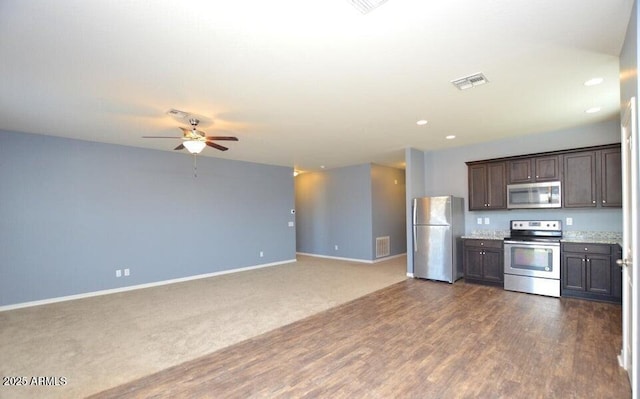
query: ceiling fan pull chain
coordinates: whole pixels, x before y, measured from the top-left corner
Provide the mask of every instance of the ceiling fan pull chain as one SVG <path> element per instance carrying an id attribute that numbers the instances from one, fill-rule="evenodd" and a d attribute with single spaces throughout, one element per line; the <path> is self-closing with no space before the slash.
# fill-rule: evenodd
<path id="1" fill-rule="evenodd" d="M 197 154 L 194 154 L 194 178 L 197 178 Z"/>

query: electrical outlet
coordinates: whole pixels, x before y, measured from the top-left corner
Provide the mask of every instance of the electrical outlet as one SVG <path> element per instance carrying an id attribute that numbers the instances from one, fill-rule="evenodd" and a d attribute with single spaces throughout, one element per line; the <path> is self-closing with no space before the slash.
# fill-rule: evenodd
<path id="1" fill-rule="evenodd" d="M 118 278 L 122 276 L 122 271 L 119 269 L 118 268 L 115 272 L 116 277 Z"/>
<path id="2" fill-rule="evenodd" d="M 338 245 L 335 245 L 334 247 L 335 251 L 338 251 L 339 248 Z"/>
<path id="3" fill-rule="evenodd" d="M 264 257 L 264 252 L 262 251 L 259 252 L 259 257 Z"/>
<path id="4" fill-rule="evenodd" d="M 484 223 L 485 225 L 489 225 L 490 224 L 490 220 L 489 217 L 485 217 L 484 219 Z"/>
<path id="5" fill-rule="evenodd" d="M 288 227 L 294 227 L 294 223 L 293 221 L 289 221 L 288 223 Z"/>
<path id="6" fill-rule="evenodd" d="M 478 217 L 480 218 L 477 218 L 477 223 L 478 225 L 482 225 L 483 223 L 482 218 Z"/>
<path id="7" fill-rule="evenodd" d="M 569 226 L 573 225 L 573 218 L 571 217 L 567 217 L 566 220 L 566 225 Z"/>
<path id="8" fill-rule="evenodd" d="M 131 269 L 128 268 L 124 269 L 124 276 L 130 276 L 130 270 Z"/>

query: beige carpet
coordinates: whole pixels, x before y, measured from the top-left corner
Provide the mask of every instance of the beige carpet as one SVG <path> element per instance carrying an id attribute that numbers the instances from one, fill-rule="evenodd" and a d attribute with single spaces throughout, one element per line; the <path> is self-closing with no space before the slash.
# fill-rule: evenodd
<path id="1" fill-rule="evenodd" d="M 298 262 L 182 283 L 4 312 L 0 312 L 0 377 L 25 377 L 28 384 L 32 382 L 32 377 L 50 377 L 46 382 L 62 382 L 51 377 L 64 377 L 66 384 L 57 386 L 0 386 L 0 398 L 62 398 L 83 397 L 209 353 L 319 312 L 406 279 L 406 256 L 374 264 L 367 264 L 298 256 Z"/>

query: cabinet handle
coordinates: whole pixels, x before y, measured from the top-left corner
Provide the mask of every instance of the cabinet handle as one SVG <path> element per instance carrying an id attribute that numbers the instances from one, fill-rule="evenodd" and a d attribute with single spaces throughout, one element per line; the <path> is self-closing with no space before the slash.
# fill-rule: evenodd
<path id="1" fill-rule="evenodd" d="M 602 203 L 605 204 L 606 202 L 606 200 L 602 200 Z"/>
<path id="2" fill-rule="evenodd" d="M 527 179 L 530 179 L 531 177 L 532 176 L 527 176 Z"/>
<path id="3" fill-rule="evenodd" d="M 536 179 L 539 178 L 538 174 L 537 176 L 536 174 Z"/>
<path id="4" fill-rule="evenodd" d="M 588 262 L 590 262 L 590 259 L 588 258 L 585 260 Z"/>
<path id="5" fill-rule="evenodd" d="M 596 204 L 596 201 L 594 200 L 591 202 L 594 204 Z"/>
<path id="6" fill-rule="evenodd" d="M 585 247 L 584 250 L 587 251 L 588 251 L 588 248 Z"/>
<path id="7" fill-rule="evenodd" d="M 485 244 L 482 242 L 479 244 L 482 246 Z"/>

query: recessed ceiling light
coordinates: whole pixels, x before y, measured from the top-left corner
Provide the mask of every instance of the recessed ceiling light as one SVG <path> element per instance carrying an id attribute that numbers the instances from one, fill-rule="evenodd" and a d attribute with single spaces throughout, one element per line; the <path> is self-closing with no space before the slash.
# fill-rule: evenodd
<path id="1" fill-rule="evenodd" d="M 321 165 L 320 167 L 321 169 L 325 169 L 325 165 Z"/>
<path id="2" fill-rule="evenodd" d="M 448 135 L 445 137 L 447 140 L 451 140 L 456 138 L 456 136 L 454 135 Z"/>
<path id="3" fill-rule="evenodd" d="M 586 113 L 590 113 L 588 114 L 595 113 L 596 113 L 600 111 L 602 109 L 599 107 L 593 107 L 588 109 L 584 112 Z"/>
<path id="4" fill-rule="evenodd" d="M 604 79 L 600 77 L 595 77 L 597 78 L 593 78 L 586 81 L 584 83 L 585 86 L 594 86 L 600 84 L 604 81 Z"/>
<path id="5" fill-rule="evenodd" d="M 425 125 L 429 122 L 427 120 L 421 119 L 423 120 L 419 120 L 415 123 L 418 125 L 423 126 L 421 125 Z"/>

